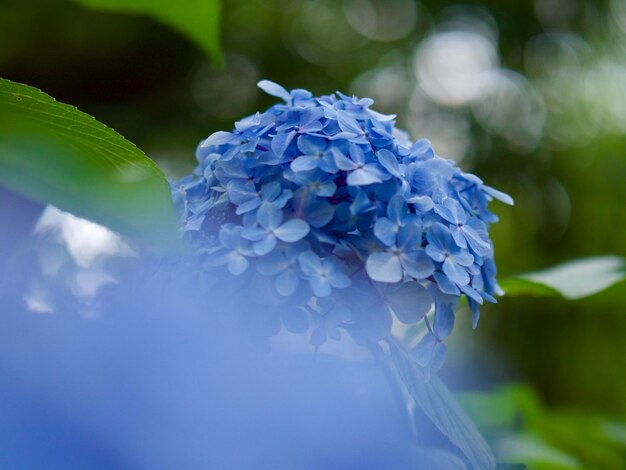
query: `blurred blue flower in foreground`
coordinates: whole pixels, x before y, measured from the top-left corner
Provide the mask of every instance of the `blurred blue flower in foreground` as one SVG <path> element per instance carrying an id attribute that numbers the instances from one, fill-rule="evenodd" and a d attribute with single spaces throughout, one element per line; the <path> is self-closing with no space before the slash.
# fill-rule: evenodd
<path id="1" fill-rule="evenodd" d="M 231 274 L 245 276 L 255 272 L 275 279 L 277 295 L 304 300 L 298 307 L 307 309 L 310 297 L 327 297 L 352 313 L 334 326 L 347 325 L 354 331 L 367 331 L 370 337 L 383 338 L 390 333 L 391 322 L 386 320 L 390 312 L 401 322 L 411 324 L 424 320 L 428 331 L 414 351 L 420 364 L 434 369 L 442 362 L 445 349 L 440 342 L 451 333 L 459 298 L 466 295 L 476 324 L 480 305 L 484 300 L 495 302 L 494 295 L 499 293 L 488 224 L 498 219 L 486 208 L 493 198 L 512 205 L 512 198 L 486 185 L 476 176 L 464 173 L 453 162 L 437 156 L 425 138 L 412 143 L 405 132 L 395 128 L 394 117 L 371 111 L 372 100 L 338 94 L 316 97 L 304 89 L 289 91 L 274 83 L 261 80 L 258 87 L 284 101 L 236 123 L 233 132 L 216 132 L 201 143 L 197 152 L 199 164 L 194 173 L 173 185 L 174 198 L 180 209 L 182 229 L 206 256 L 206 267 L 227 266 Z M 365 307 L 347 287 L 365 282 L 374 297 Z M 407 314 L 407 292 L 399 287 L 409 284 L 420 288 L 413 307 L 417 315 Z M 358 318 L 376 318 L 375 325 L 359 325 Z M 378 311 L 364 316 L 363 308 L 374 309 L 380 304 Z M 315 333 L 314 344 L 329 335 Z M 302 289 L 311 289 L 301 298 Z"/>

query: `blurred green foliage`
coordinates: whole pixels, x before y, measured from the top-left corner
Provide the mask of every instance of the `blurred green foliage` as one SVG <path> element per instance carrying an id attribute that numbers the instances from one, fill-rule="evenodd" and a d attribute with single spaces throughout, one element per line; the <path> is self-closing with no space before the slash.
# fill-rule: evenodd
<path id="1" fill-rule="evenodd" d="M 220 0 L 178 0 L 174 2 L 163 0 L 74 0 L 85 6 L 103 11 L 143 15 L 149 16 L 170 26 L 195 42 L 212 57 L 215 63 L 221 63 L 222 59 L 219 31 L 220 17 Z"/>
<path id="2" fill-rule="evenodd" d="M 429 137 L 442 155 L 459 160 L 462 166 L 515 197 L 516 207 L 495 207 L 502 220 L 491 229 L 502 277 L 538 270 L 574 258 L 612 254 L 626 257 L 626 92 L 626 2 L 619 0 L 515 0 L 509 1 L 387 0 L 231 0 L 223 4 L 222 35 L 225 67 L 215 69 L 205 55 L 179 35 L 148 18 L 99 13 L 62 0 L 0 0 L 0 76 L 38 87 L 61 101 L 71 103 L 121 132 L 158 162 L 172 178 L 191 171 L 196 142 L 217 130 L 230 129 L 233 120 L 272 103 L 255 89 L 255 82 L 264 77 L 290 87 L 305 87 L 319 94 L 339 89 L 373 97 L 379 111 L 397 113 L 399 122 L 416 137 Z M 519 379 L 531 384 L 549 407 L 580 410 L 567 415 L 556 412 L 530 426 L 549 446 L 601 467 L 602 457 L 590 455 L 589 446 L 574 449 L 544 436 L 543 430 L 567 440 L 570 417 L 600 414 L 626 419 L 626 294 L 623 281 L 602 293 L 573 303 L 556 298 L 503 298 L 498 305 L 485 309 L 478 330 L 459 339 L 481 347 L 455 350 L 449 366 L 450 373 L 480 364 L 480 383 Z"/>
<path id="3" fill-rule="evenodd" d="M 509 385 L 488 393 L 466 393 L 458 397 L 481 430 L 490 441 L 500 463 L 507 464 L 526 463 L 529 469 L 542 470 L 606 469 L 623 469 L 626 465 L 626 425 L 582 410 L 563 409 L 551 410 L 546 408 L 531 388 L 523 385 Z"/>

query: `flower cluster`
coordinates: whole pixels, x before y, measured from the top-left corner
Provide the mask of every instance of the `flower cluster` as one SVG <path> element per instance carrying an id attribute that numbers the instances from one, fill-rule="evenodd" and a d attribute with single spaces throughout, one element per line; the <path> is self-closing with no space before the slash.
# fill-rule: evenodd
<path id="1" fill-rule="evenodd" d="M 488 225 L 498 219 L 486 207 L 495 198 L 512 205 L 512 198 L 486 185 L 476 176 L 462 172 L 453 162 L 437 156 L 427 140 L 410 141 L 407 134 L 395 127 L 394 117 L 371 110 L 372 100 L 338 94 L 316 97 L 302 88 L 289 92 L 275 83 L 261 80 L 259 87 L 284 102 L 236 122 L 233 132 L 216 132 L 201 143 L 197 152 L 199 164 L 193 174 L 174 184 L 173 193 L 182 215 L 182 228 L 200 245 L 207 267 L 226 266 L 234 276 L 253 271 L 272 279 L 277 294 L 288 298 L 308 285 L 309 293 L 319 300 L 341 298 L 351 285 L 367 294 L 351 294 L 352 316 L 343 316 L 345 325 L 367 315 L 377 301 L 373 298 L 364 308 L 353 308 L 373 293 L 386 304 L 379 315 L 388 315 L 390 309 L 401 322 L 412 323 L 424 319 L 428 330 L 415 351 L 423 365 L 441 362 L 442 341 L 451 331 L 458 299 L 465 294 L 476 324 L 479 304 L 493 302 L 498 290 Z M 426 316 L 434 308 L 434 322 Z M 318 331 L 313 337 L 325 336 Z"/>

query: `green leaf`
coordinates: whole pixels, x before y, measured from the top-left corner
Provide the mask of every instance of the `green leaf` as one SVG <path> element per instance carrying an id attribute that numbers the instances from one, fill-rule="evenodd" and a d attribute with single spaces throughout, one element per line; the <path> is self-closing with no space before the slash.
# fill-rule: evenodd
<path id="1" fill-rule="evenodd" d="M 0 79 L 0 184 L 37 201 L 50 204 L 147 242 L 159 244 L 168 243 L 176 239 L 176 224 L 168 183 L 159 168 L 135 146 L 113 130 L 73 107 L 58 102 L 48 95 L 31 87 Z"/>
<path id="2" fill-rule="evenodd" d="M 220 0 L 74 0 L 78 3 L 91 8 L 114 13 L 122 13 L 147 16 L 163 23 L 182 34 L 202 48 L 212 59 L 216 64 L 220 64 L 222 60 L 219 29 L 221 13 Z"/>
<path id="3" fill-rule="evenodd" d="M 536 272 L 519 275 L 502 280 L 501 285 L 507 295 L 527 295 L 561 297 L 568 299 L 578 299 L 592 295 L 608 288 L 626 278 L 626 264 L 624 258 L 613 256 L 603 256 L 601 257 L 591 257 L 564 263 L 548 269 Z"/>
<path id="4" fill-rule="evenodd" d="M 461 451 L 474 470 L 493 469 L 497 466 L 495 458 L 489 446 L 477 428 L 455 399 L 451 393 L 439 378 L 433 375 L 427 382 L 419 366 L 412 361 L 402 346 L 391 340 L 389 344 L 392 360 L 400 377 L 408 392 L 416 404 L 438 429 Z"/>

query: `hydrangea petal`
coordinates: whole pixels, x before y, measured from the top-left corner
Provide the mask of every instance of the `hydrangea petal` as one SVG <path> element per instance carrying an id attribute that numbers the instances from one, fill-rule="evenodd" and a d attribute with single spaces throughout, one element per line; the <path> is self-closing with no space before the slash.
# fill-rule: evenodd
<path id="1" fill-rule="evenodd" d="M 448 278 L 453 282 L 459 286 L 463 286 L 469 284 L 469 275 L 465 269 L 452 261 L 450 258 L 445 258 L 443 265 L 443 271 Z"/>
<path id="2" fill-rule="evenodd" d="M 420 250 L 419 251 L 411 252 L 402 256 L 401 261 L 402 266 L 409 275 L 416 279 L 424 279 L 433 274 L 435 267 L 431 259 L 426 254 L 424 251 Z"/>
<path id="3" fill-rule="evenodd" d="M 310 230 L 309 225 L 301 219 L 292 219 L 286 222 L 274 230 L 274 235 L 279 239 L 285 242 L 297 242 L 306 236 Z"/>
<path id="4" fill-rule="evenodd" d="M 355 118 L 348 113 L 344 111 L 337 111 L 337 120 L 340 127 L 343 132 L 356 136 L 363 134 L 363 130 Z"/>
<path id="5" fill-rule="evenodd" d="M 297 172 L 314 170 L 318 167 L 320 162 L 320 158 L 315 156 L 311 156 L 305 155 L 295 159 L 291 162 L 290 167 L 293 171 Z"/>
<path id="6" fill-rule="evenodd" d="M 291 144 L 296 135 L 295 131 L 285 133 L 281 133 L 275 136 L 271 144 L 272 151 L 275 153 L 278 158 L 282 158 L 290 144 Z"/>
<path id="7" fill-rule="evenodd" d="M 314 252 L 309 250 L 304 252 L 300 254 L 298 258 L 299 264 L 303 272 L 307 276 L 315 276 L 321 271 L 322 267 L 320 259 Z"/>
<path id="8" fill-rule="evenodd" d="M 254 253 L 258 256 L 262 256 L 269 253 L 276 247 L 277 241 L 276 236 L 269 234 L 266 237 L 254 243 L 253 246 Z"/>
<path id="9" fill-rule="evenodd" d="M 228 269 L 232 275 L 239 275 L 246 271 L 249 265 L 249 263 L 245 256 L 237 254 L 230 257 L 228 264 Z"/>
<path id="10" fill-rule="evenodd" d="M 373 184 L 382 182 L 382 179 L 373 171 L 367 168 L 357 168 L 348 175 L 347 180 L 348 184 L 354 186 L 361 186 Z"/>
<path id="11" fill-rule="evenodd" d="M 381 165 L 393 176 L 398 178 L 402 177 L 398 160 L 396 156 L 390 151 L 385 149 L 380 149 L 376 155 Z"/>
<path id="12" fill-rule="evenodd" d="M 391 246 L 395 244 L 396 236 L 398 232 L 400 227 L 398 225 L 387 218 L 379 218 L 374 227 L 374 234 L 384 245 Z"/>
<path id="13" fill-rule="evenodd" d="M 388 283 L 394 283 L 402 280 L 402 268 L 399 257 L 390 252 L 376 252 L 378 253 L 373 253 L 367 258 L 366 265 L 366 270 L 369 277 L 376 281 Z"/>
<path id="14" fill-rule="evenodd" d="M 339 150 L 333 147 L 332 152 L 334 158 L 334 162 L 339 170 L 348 171 L 353 170 L 357 168 L 357 164 L 345 155 Z"/>
<path id="15" fill-rule="evenodd" d="M 296 271 L 292 269 L 289 269 L 284 271 L 276 277 L 275 285 L 278 293 L 283 296 L 287 297 L 293 294 L 297 288 L 299 284 L 299 277 Z"/>
<path id="16" fill-rule="evenodd" d="M 326 297 L 330 295 L 332 291 L 332 289 L 328 279 L 320 277 L 313 277 L 309 279 L 309 282 L 314 294 L 319 297 Z"/>
<path id="17" fill-rule="evenodd" d="M 386 297 L 387 302 L 399 320 L 403 323 L 408 324 L 412 324 L 416 323 L 428 313 L 432 306 L 432 299 L 426 288 L 415 282 L 406 282 L 391 294 Z"/>
<path id="18" fill-rule="evenodd" d="M 291 95 L 286 89 L 279 85 L 271 81 L 267 80 L 262 80 L 257 83 L 258 87 L 268 94 L 282 99 L 287 103 L 290 103 L 291 99 Z"/>
<path id="19" fill-rule="evenodd" d="M 214 133 L 202 142 L 200 145 L 201 148 L 204 148 L 212 146 L 217 146 L 226 144 L 230 143 L 238 137 L 234 134 L 229 132 L 219 131 Z"/>
<path id="20" fill-rule="evenodd" d="M 441 301 L 437 301 L 436 304 L 435 321 L 434 319 L 433 329 L 437 337 L 441 340 L 447 338 L 453 330 L 455 318 L 454 312 L 449 305 Z"/>

